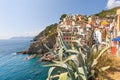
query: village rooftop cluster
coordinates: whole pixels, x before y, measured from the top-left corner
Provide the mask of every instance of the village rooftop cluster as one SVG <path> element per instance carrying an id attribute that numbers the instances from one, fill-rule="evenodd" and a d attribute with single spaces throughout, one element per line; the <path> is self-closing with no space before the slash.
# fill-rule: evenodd
<path id="1" fill-rule="evenodd" d="M 75 50 L 77 48 L 77 44 L 74 43 L 75 40 L 77 40 L 81 39 L 80 42 L 81 43 L 86 46 L 86 45 L 90 47 L 91 48 L 94 44 L 105 46 L 109 45 L 110 46 L 110 50 L 109 48 L 108 53 L 110 53 L 117 56 L 120 56 L 120 8 L 118 8 L 115 15 L 107 15 L 107 17 L 92 16 L 86 16 L 78 14 L 74 15 L 70 15 L 66 14 L 64 16 L 59 23 L 57 27 L 57 32 L 58 34 L 56 38 L 56 43 L 53 48 L 54 51 L 58 51 L 60 46 L 59 43 L 61 42 L 60 37 L 62 37 L 62 38 L 66 44 L 67 44 L 69 48 Z M 54 55 L 49 52 L 47 52 L 41 59 L 41 61 L 51 61 L 53 59 L 57 59 L 56 56 L 57 55 Z"/>
<path id="2" fill-rule="evenodd" d="M 85 44 L 87 44 L 86 39 L 91 40 L 92 40 L 93 45 L 94 44 L 104 44 L 108 43 L 111 47 L 111 53 L 117 55 L 119 55 L 120 51 L 120 42 L 119 44 L 120 38 L 120 8 L 118 8 L 116 12 L 116 15 L 108 15 L 108 17 L 104 18 L 102 18 L 98 16 L 89 16 L 89 17 L 77 14 L 75 15 L 66 15 L 66 17 L 65 17 L 61 20 L 59 25 L 57 29 L 57 31 L 62 33 L 62 36 L 66 43 L 73 49 L 75 49 L 76 46 L 75 45 L 73 42 L 73 40 L 77 40 L 81 38 L 83 38 L 84 45 Z M 58 38 L 60 35 L 61 34 L 58 34 Z M 86 37 L 88 36 L 90 35 L 90 37 Z M 92 31 L 92 33 L 89 32 Z M 110 17 L 112 16 L 113 18 Z"/>

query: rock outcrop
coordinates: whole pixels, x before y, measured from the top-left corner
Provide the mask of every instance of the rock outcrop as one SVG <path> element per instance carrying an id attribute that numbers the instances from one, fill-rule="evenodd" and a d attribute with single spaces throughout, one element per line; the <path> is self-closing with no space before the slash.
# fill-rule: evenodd
<path id="1" fill-rule="evenodd" d="M 54 46 L 56 42 L 57 30 L 57 25 L 59 24 L 55 24 L 51 25 L 45 28 L 47 29 L 44 30 L 36 36 L 33 40 L 33 41 L 30 46 L 28 50 L 28 53 L 31 54 L 43 54 L 49 51 L 44 47 L 44 43 L 45 44 L 50 48 L 54 48 L 52 47 Z"/>
<path id="2" fill-rule="evenodd" d="M 23 50 L 25 51 L 15 52 L 18 54 L 27 54 L 28 52 L 28 50 Z"/>

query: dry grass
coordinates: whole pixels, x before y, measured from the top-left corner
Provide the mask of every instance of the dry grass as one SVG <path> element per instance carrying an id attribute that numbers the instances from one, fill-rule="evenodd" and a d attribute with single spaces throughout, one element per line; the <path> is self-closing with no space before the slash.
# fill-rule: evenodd
<path id="1" fill-rule="evenodd" d="M 111 67 L 107 70 L 103 72 L 101 72 L 97 71 L 96 74 L 96 78 L 97 76 L 96 80 L 120 80 L 120 57 L 115 56 L 111 54 L 107 54 L 109 53 L 105 54 L 102 56 L 101 57 L 99 60 L 99 62 L 96 68 L 97 70 L 101 68 L 102 67 L 106 66 L 110 66 Z"/>

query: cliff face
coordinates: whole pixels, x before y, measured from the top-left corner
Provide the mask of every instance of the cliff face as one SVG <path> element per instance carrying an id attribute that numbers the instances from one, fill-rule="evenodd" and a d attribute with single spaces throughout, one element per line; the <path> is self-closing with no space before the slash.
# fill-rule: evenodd
<path id="1" fill-rule="evenodd" d="M 28 50 L 28 53 L 33 54 L 42 54 L 48 51 L 44 46 L 45 43 L 49 48 L 53 48 L 53 46 L 54 46 L 56 42 L 57 30 L 57 25 L 59 24 L 53 24 L 51 25 L 45 28 L 47 29 L 44 30 L 40 33 L 34 38 L 32 43 L 31 44 Z"/>

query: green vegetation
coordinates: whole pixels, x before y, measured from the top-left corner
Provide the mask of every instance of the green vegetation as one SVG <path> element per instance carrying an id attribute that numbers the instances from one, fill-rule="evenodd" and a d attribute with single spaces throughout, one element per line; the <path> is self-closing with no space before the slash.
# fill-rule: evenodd
<path id="1" fill-rule="evenodd" d="M 61 32 L 57 33 L 60 34 L 60 38 L 59 36 L 56 44 L 60 47 L 56 50 L 54 50 L 54 51 L 45 45 L 46 48 L 52 53 L 56 55 L 57 55 L 58 59 L 59 60 L 53 60 L 53 64 L 44 65 L 46 66 L 50 66 L 51 68 L 49 69 L 48 76 L 47 80 L 55 80 L 53 79 L 62 80 L 93 80 L 95 77 L 95 75 L 100 73 L 109 68 L 111 66 L 97 66 L 100 58 L 109 48 L 109 46 L 104 47 L 96 45 L 93 45 L 92 48 L 88 47 L 87 45 L 85 46 L 79 42 L 81 42 L 81 39 L 72 41 L 77 44 L 76 50 L 73 50 L 68 47 L 65 43 L 65 41 L 61 38 L 62 34 Z M 56 71 L 56 73 L 53 73 L 53 71 Z"/>
<path id="2" fill-rule="evenodd" d="M 115 15 L 116 14 L 116 10 L 117 8 L 109 9 L 109 10 L 103 10 L 100 13 L 97 14 L 94 14 L 95 16 L 98 16 L 104 18 L 104 17 L 108 17 L 109 15 Z M 112 16 L 111 17 L 112 17 Z M 114 17 L 114 16 L 113 16 Z"/>
<path id="3" fill-rule="evenodd" d="M 55 23 L 57 24 L 53 24 L 47 27 L 46 26 L 45 32 L 45 36 L 48 36 L 57 32 L 57 25 L 59 24 Z"/>
<path id="4" fill-rule="evenodd" d="M 62 15 L 61 15 L 60 19 L 62 22 L 63 18 L 65 18 L 67 15 L 68 14 L 64 14 Z"/>
<path id="5" fill-rule="evenodd" d="M 51 34 L 55 34 L 57 32 L 57 28 L 58 24 L 56 23 L 54 24 L 53 24 L 49 26 L 48 26 L 40 33 L 34 38 L 35 42 L 37 39 L 38 41 L 40 37 L 49 37 Z"/>

